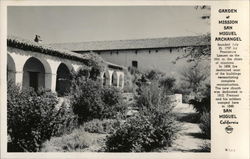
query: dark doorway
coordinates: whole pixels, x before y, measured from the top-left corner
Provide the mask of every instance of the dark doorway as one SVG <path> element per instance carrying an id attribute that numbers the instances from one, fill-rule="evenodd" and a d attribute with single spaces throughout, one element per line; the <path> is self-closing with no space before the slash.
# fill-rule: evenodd
<path id="1" fill-rule="evenodd" d="M 45 69 L 43 64 L 39 59 L 32 57 L 28 59 L 24 65 L 23 70 L 23 82 L 22 86 L 25 88 L 32 87 L 36 90 L 40 89 L 41 88 L 45 88 Z"/>
<path id="2" fill-rule="evenodd" d="M 57 79 L 56 86 L 56 90 L 59 96 L 63 96 L 68 95 L 66 94 L 70 91 L 71 81 L 70 83 L 71 79 L 71 75 L 70 71 L 66 65 L 62 63 L 61 63 L 58 68 L 57 73 Z"/>
<path id="3" fill-rule="evenodd" d="M 38 77 L 39 73 L 37 72 L 29 72 L 29 80 L 30 78 L 29 82 L 29 86 L 33 88 L 34 88 L 35 91 L 39 90 L 38 89 Z"/>

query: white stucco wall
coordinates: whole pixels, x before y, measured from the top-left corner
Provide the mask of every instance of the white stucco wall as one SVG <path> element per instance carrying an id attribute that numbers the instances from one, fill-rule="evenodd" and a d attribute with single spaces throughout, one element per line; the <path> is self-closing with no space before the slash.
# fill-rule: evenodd
<path id="1" fill-rule="evenodd" d="M 136 54 L 135 50 L 127 51 L 115 51 L 104 51 L 99 54 L 103 59 L 112 63 L 122 65 L 127 67 L 132 66 L 132 61 L 138 61 L 138 69 L 143 70 L 145 70 L 156 69 L 166 73 L 168 77 L 169 76 L 172 76 L 178 79 L 180 78 L 180 73 L 187 67 L 191 66 L 191 63 L 190 63 L 186 61 L 188 59 L 182 59 L 177 61 L 176 64 L 172 63 L 176 60 L 176 58 L 184 54 L 185 53 L 183 49 L 182 48 L 176 49 L 158 49 L 156 52 L 156 49 L 148 50 L 139 50 Z M 204 61 L 202 65 L 207 66 L 209 69 L 210 65 L 210 61 L 208 60 L 209 61 Z"/>

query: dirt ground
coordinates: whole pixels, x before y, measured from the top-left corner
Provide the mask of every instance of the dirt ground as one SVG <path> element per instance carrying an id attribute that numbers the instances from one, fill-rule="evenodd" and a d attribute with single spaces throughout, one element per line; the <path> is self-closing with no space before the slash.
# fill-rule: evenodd
<path id="1" fill-rule="evenodd" d="M 183 104 L 180 106 L 175 108 L 174 112 L 175 112 L 178 117 L 178 122 L 180 123 L 181 127 L 181 131 L 178 133 L 177 138 L 174 142 L 172 146 L 166 151 L 171 152 L 204 152 L 204 146 L 206 145 L 210 145 L 210 139 L 205 139 L 201 133 L 201 130 L 198 123 L 198 118 L 197 113 L 193 110 L 191 106 L 187 104 Z"/>

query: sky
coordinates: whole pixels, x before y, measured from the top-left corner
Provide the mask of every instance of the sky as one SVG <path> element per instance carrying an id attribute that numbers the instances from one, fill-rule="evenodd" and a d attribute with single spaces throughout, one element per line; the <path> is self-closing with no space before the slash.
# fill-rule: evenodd
<path id="1" fill-rule="evenodd" d="M 210 32 L 210 27 L 209 22 L 200 18 L 207 11 L 197 10 L 192 6 L 114 6 L 9 6 L 7 11 L 8 21 L 8 35 L 12 35 L 31 40 L 33 40 L 36 34 L 41 36 L 43 43 L 81 42 L 88 41 L 122 40 L 127 39 L 137 39 L 152 38 L 167 37 L 184 36 L 201 35 Z"/>

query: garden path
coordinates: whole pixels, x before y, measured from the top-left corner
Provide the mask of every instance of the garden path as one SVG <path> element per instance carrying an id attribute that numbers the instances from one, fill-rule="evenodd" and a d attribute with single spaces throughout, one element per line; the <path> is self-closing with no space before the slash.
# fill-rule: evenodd
<path id="1" fill-rule="evenodd" d="M 197 124 L 198 119 L 197 114 L 190 105 L 186 104 L 182 104 L 182 105 L 175 108 L 174 111 L 176 114 L 178 119 L 181 126 L 181 131 L 178 132 L 177 138 L 174 142 L 172 146 L 165 151 L 172 152 L 200 152 L 204 149 L 201 148 L 206 144 L 210 144 L 210 140 L 208 139 L 204 139 L 201 134 L 201 130 L 198 123 Z"/>

